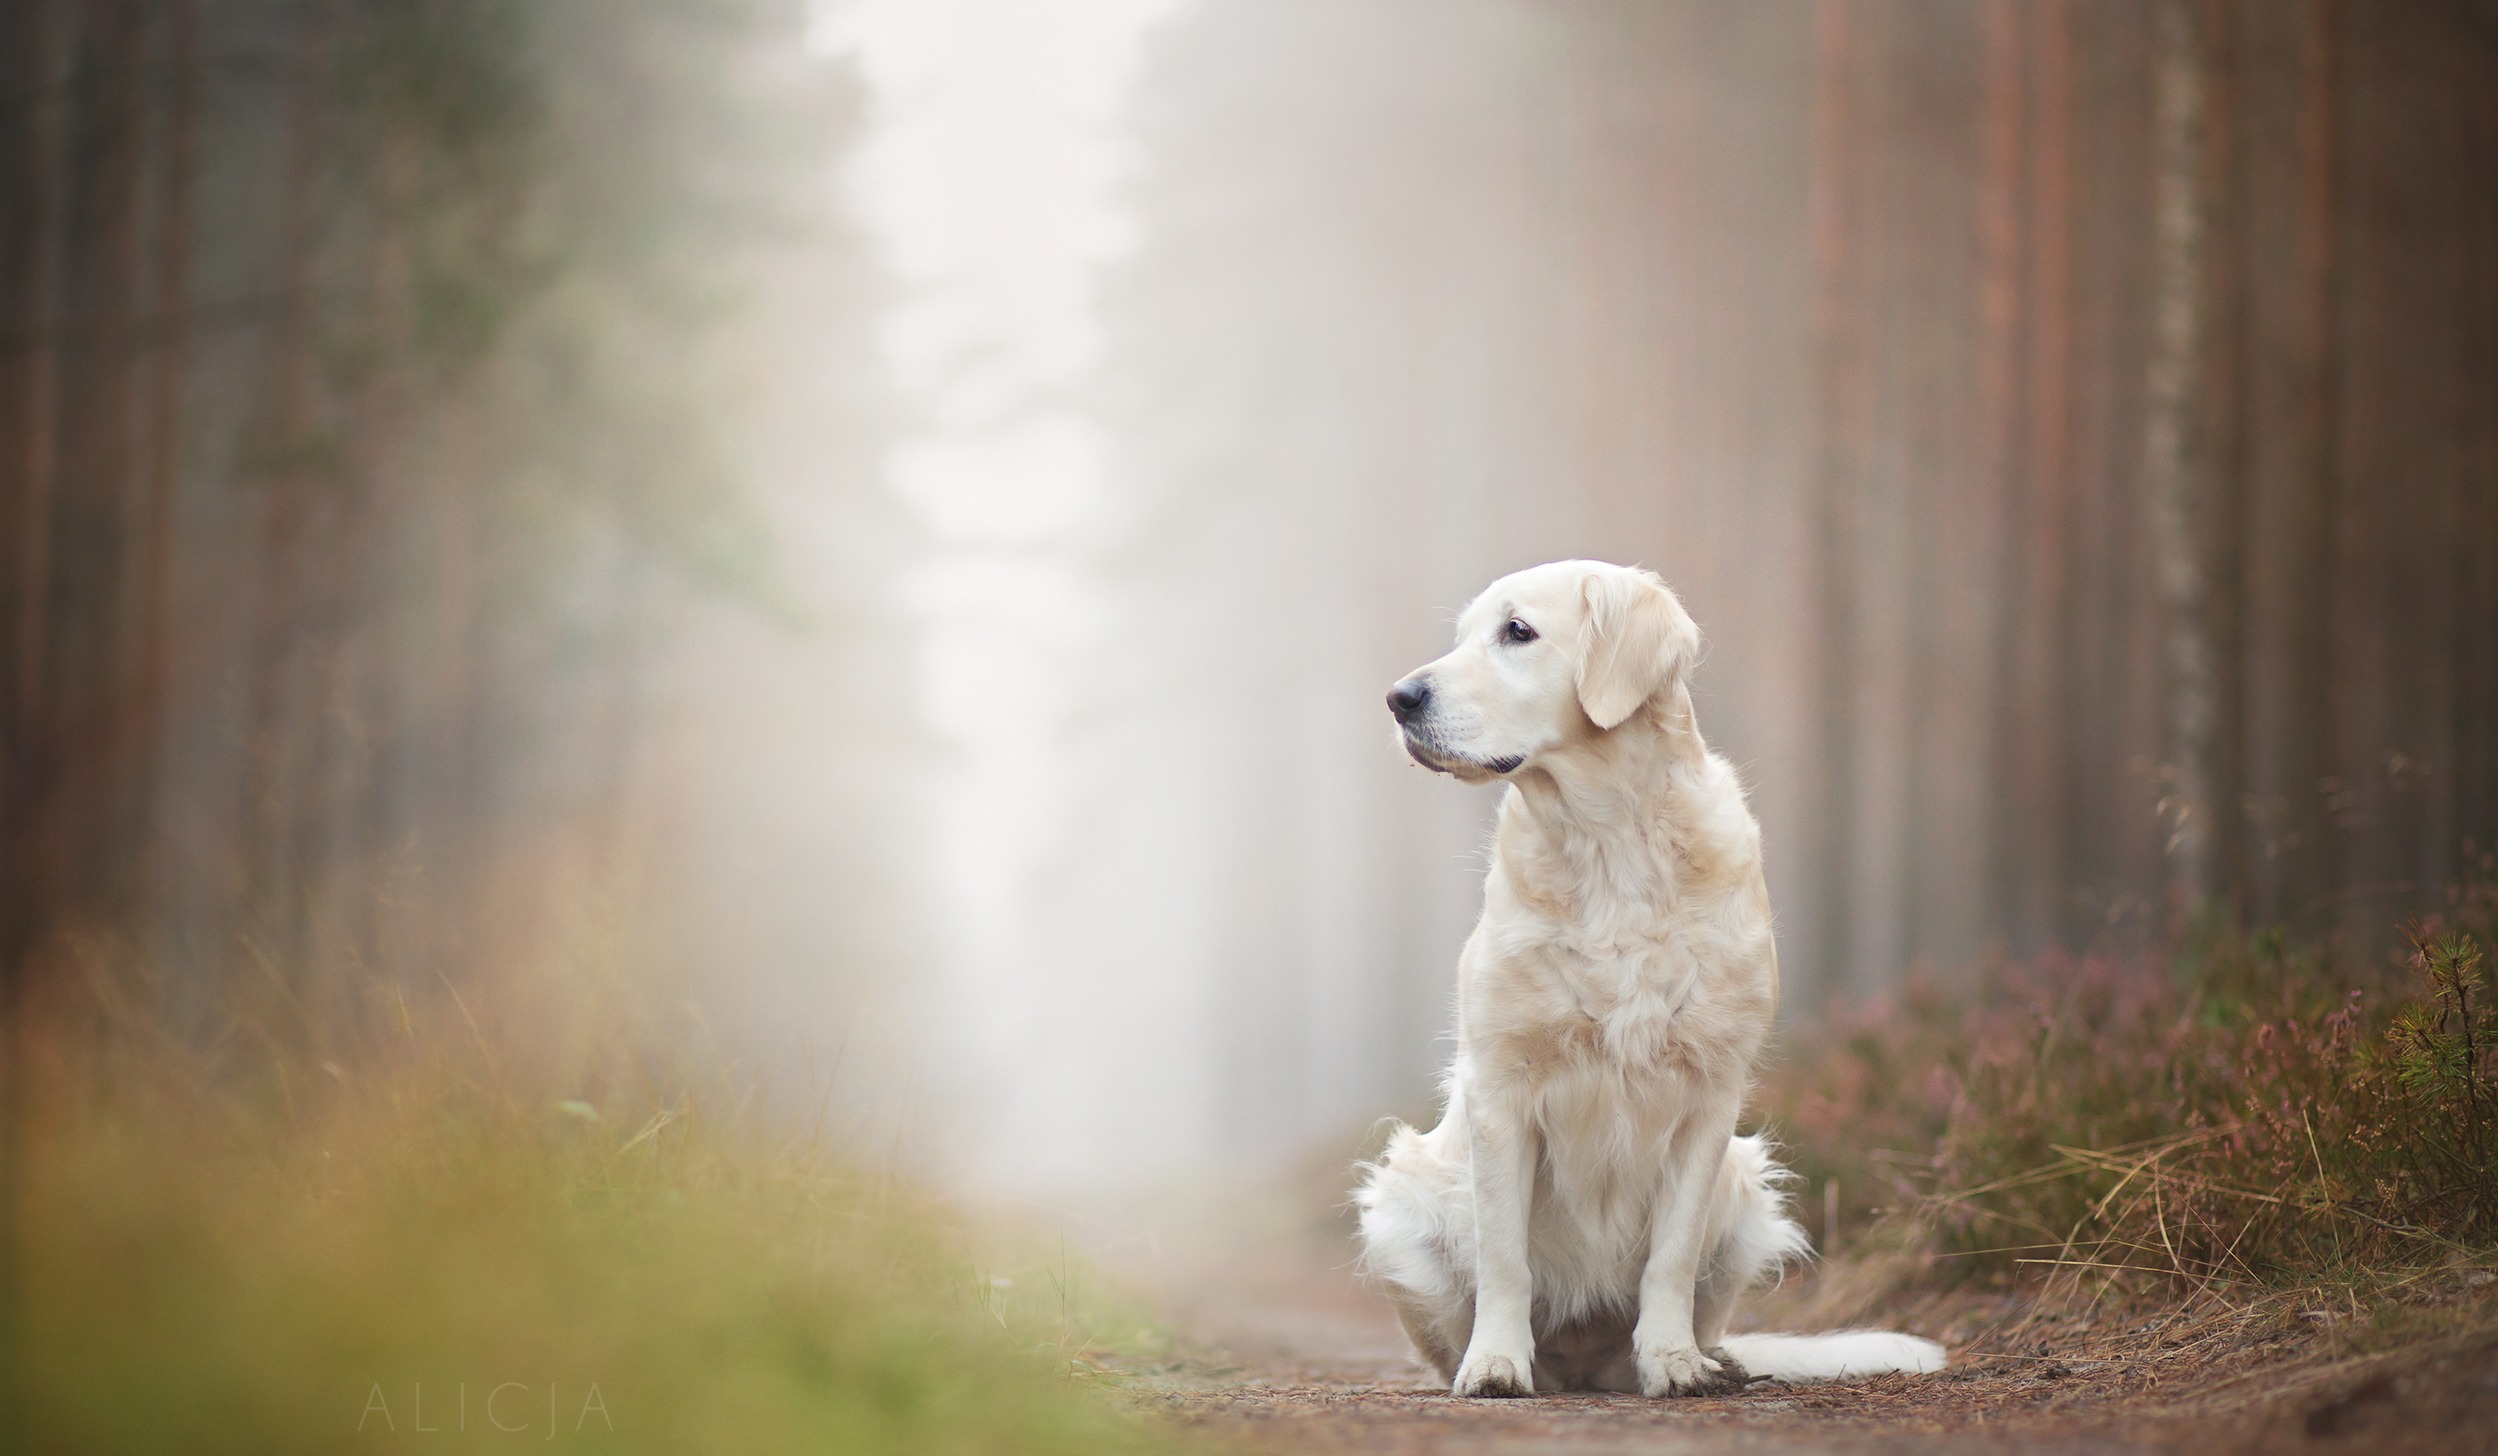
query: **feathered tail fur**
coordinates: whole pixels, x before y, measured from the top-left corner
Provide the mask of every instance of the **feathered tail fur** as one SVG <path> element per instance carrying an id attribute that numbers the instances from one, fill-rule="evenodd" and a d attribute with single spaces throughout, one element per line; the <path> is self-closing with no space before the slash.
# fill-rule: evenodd
<path id="1" fill-rule="evenodd" d="M 1870 1330 L 1852 1330 L 1808 1335 L 1781 1333 L 1728 1334 L 1722 1346 L 1752 1376 L 1794 1383 L 1862 1378 L 1885 1373 L 1927 1373 L 1943 1369 L 1947 1359 L 1944 1347 L 1933 1341 L 1897 1332 Z"/>
<path id="2" fill-rule="evenodd" d="M 1934 1341 L 1898 1332 L 1857 1329 L 1813 1334 L 1765 1333 L 1724 1335 L 1721 1346 L 1751 1377 L 1798 1383 L 1864 1378 L 1887 1373 L 1930 1373 L 1946 1366 L 1946 1349 Z M 1749 1248 L 1732 1262 L 1750 1280 L 1790 1262 L 1812 1257 L 1808 1236 L 1787 1212 L 1786 1189 L 1795 1176 L 1777 1162 L 1766 1138 L 1744 1137 L 1730 1142 L 1725 1176 L 1730 1210 L 1729 1243 Z"/>
<path id="3" fill-rule="evenodd" d="M 1766 1139 L 1753 1136 L 1731 1139 L 1718 1181 L 1696 1331 L 1704 1343 L 1726 1351 L 1751 1376 L 1796 1383 L 1935 1371 L 1947 1364 L 1943 1347 L 1927 1339 L 1888 1331 L 1856 1330 L 1814 1334 L 1723 1334 L 1726 1318 L 1740 1290 L 1811 1253 L 1807 1233 L 1788 1213 L 1786 1188 L 1794 1176 L 1778 1164 Z M 1399 1125 L 1379 1162 L 1368 1166 L 1353 1199 L 1360 1215 L 1364 1270 L 1387 1289 L 1420 1356 L 1445 1379 L 1454 1375 L 1473 1323 L 1473 1221 L 1466 1163 L 1445 1128 L 1425 1133 Z M 1547 1336 L 1537 1360 L 1536 1389 L 1636 1389 L 1629 1318 L 1618 1314 L 1566 1319 Z M 1544 1296 L 1548 1306 L 1622 1309 L 1620 1291 L 1555 1289 Z"/>

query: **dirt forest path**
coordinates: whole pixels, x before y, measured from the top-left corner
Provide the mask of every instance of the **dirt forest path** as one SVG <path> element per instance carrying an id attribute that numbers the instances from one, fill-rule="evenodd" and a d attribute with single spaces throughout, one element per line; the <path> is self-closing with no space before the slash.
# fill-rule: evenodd
<path id="1" fill-rule="evenodd" d="M 1388 1308 L 1319 1246 L 1243 1246 L 1166 1286 L 1166 1314 L 1181 1342 L 1175 1359 L 1153 1375 L 1154 1402 L 1184 1423 L 1265 1451 L 1404 1456 L 1410 1453 L 1766 1453 L 2190 1453 L 2211 1456 L 2264 1452 L 2498 1453 L 2498 1320 L 2489 1300 L 2474 1300 L 2483 1317 L 2399 1348 L 2358 1355 L 2339 1350 L 2293 1317 L 2282 1327 L 2251 1321 L 2220 1337 L 2208 1318 L 2170 1342 L 2133 1324 L 2028 1325 L 2015 1349 L 1986 1333 L 2008 1306 L 1963 1302 L 1956 1314 L 1929 1304 L 1907 1323 L 1954 1339 L 1954 1366 L 1940 1375 L 1794 1390 L 1765 1384 L 1737 1397 L 1667 1401 L 1622 1396 L 1562 1395 L 1507 1401 L 1459 1401 L 1412 1360 Z"/>

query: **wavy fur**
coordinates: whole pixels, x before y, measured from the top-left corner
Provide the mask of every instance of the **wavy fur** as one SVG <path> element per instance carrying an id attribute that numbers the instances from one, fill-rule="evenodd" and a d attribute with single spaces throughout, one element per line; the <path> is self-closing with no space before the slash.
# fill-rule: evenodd
<path id="1" fill-rule="evenodd" d="M 1496 581 L 1461 617 L 1457 649 L 1402 682 L 1390 701 L 1416 762 L 1469 781 L 1506 780 L 1481 918 L 1460 959 L 1458 1032 L 1441 1121 L 1427 1132 L 1399 1124 L 1356 1191 L 1366 1272 L 1387 1290 L 1419 1354 L 1464 1396 L 1578 1388 L 1677 1394 L 1725 1390 L 1751 1373 L 1801 1381 L 1940 1367 L 1941 1347 L 1900 1334 L 1729 1337 L 1725 1329 L 1739 1292 L 1810 1250 L 1786 1206 L 1786 1174 L 1763 1139 L 1733 1135 L 1751 1070 L 1775 1014 L 1778 970 L 1758 830 L 1733 769 L 1700 738 L 1685 679 L 1699 652 L 1698 628 L 1653 574 L 1601 563 L 1564 561 Z"/>

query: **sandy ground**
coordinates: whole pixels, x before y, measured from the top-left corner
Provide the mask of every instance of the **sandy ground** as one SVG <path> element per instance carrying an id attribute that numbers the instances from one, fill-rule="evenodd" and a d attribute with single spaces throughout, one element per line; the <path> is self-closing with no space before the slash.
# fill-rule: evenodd
<path id="1" fill-rule="evenodd" d="M 1179 1342 L 1169 1358 L 1139 1371 L 1148 1400 L 1184 1424 L 1262 1450 L 1321 1453 L 1736 1452 L 2190 1452 L 2200 1456 L 2277 1452 L 2498 1452 L 2498 1285 L 2469 1272 L 2421 1295 L 2428 1308 L 2408 1338 L 2362 1352 L 2337 1313 L 2277 1305 L 2231 1308 L 2216 1301 L 2164 1310 L 2045 1312 L 2033 1302 L 2000 1295 L 1936 1295 L 1900 1310 L 1887 1322 L 1947 1340 L 1954 1366 L 1939 1375 L 1795 1389 L 1764 1383 L 1737 1397 L 1662 1401 L 1617 1396 L 1555 1395 L 1508 1401 L 1459 1401 L 1413 1360 L 1384 1301 L 1358 1285 L 1336 1231 L 1316 1219 L 1296 1229 L 1245 1228 L 1235 1241 L 1175 1253 L 1167 1243 L 1151 1276 Z M 1832 1301 L 1808 1282 L 1772 1299 L 1760 1327 L 1786 1327 Z"/>

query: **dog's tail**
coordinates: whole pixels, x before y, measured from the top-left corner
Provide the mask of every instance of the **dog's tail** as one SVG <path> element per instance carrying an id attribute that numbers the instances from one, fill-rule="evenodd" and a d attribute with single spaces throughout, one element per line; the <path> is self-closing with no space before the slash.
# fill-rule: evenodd
<path id="1" fill-rule="evenodd" d="M 1873 1330 L 1851 1330 L 1807 1335 L 1780 1333 L 1728 1334 L 1723 1347 L 1753 1377 L 1796 1383 L 1864 1378 L 1887 1373 L 1929 1373 L 1945 1368 L 1945 1348 L 1933 1341 L 1901 1333 Z"/>
<path id="2" fill-rule="evenodd" d="M 1860 1329 L 1808 1335 L 1777 1333 L 1726 1335 L 1722 1346 L 1751 1376 L 1795 1383 L 1863 1378 L 1888 1373 L 1930 1373 L 1946 1366 L 1945 1347 L 1930 1340 L 1901 1333 Z M 1757 1136 L 1734 1138 L 1729 1147 L 1724 1181 L 1728 1230 L 1720 1257 L 1744 1284 L 1792 1262 L 1811 1257 L 1807 1235 L 1788 1213 L 1786 1191 L 1794 1176 L 1779 1164 L 1767 1139 Z"/>

